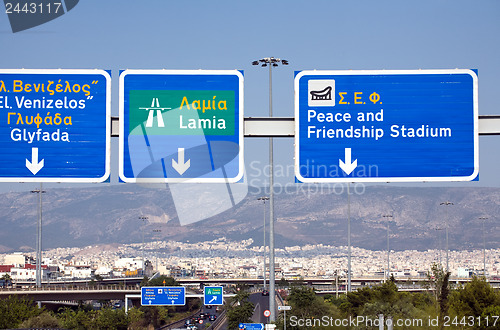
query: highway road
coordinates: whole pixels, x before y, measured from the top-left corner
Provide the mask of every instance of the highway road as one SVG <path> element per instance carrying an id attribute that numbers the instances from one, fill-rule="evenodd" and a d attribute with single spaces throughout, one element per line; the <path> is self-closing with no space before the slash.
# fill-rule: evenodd
<path id="1" fill-rule="evenodd" d="M 188 318 L 184 319 L 180 321 L 161 328 L 162 329 L 187 329 L 188 325 L 189 326 L 195 325 L 197 329 L 207 329 L 206 326 L 208 324 L 215 325 L 219 324 L 218 320 L 221 315 L 222 308 L 214 306 L 211 307 L 203 306 L 197 313 Z M 227 330 L 227 325 L 223 324 L 209 329 Z M 215 315 L 216 317 L 215 321 L 210 321 L 210 315 Z"/>
<path id="2" fill-rule="evenodd" d="M 254 313 L 252 317 L 253 324 L 254 323 L 261 323 L 265 324 L 268 323 L 268 318 L 263 315 L 264 311 L 269 309 L 269 296 L 264 296 L 260 293 L 262 292 L 258 292 L 250 295 L 249 300 L 251 302 L 255 305 Z"/>

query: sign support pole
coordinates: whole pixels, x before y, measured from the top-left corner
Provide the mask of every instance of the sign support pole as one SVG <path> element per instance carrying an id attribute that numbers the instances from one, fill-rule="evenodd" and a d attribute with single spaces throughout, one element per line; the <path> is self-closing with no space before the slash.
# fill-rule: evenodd
<path id="1" fill-rule="evenodd" d="M 269 137 L 269 151 L 270 173 L 270 269 L 269 292 L 269 308 L 271 312 L 270 317 L 270 321 L 273 322 L 275 321 L 275 248 L 274 225 L 274 182 L 273 159 L 273 137 Z M 273 116 L 272 103 L 272 64 L 269 64 L 269 114 L 271 118 Z"/>
<path id="2" fill-rule="evenodd" d="M 38 221 L 37 228 L 38 226 L 37 235 L 38 244 L 37 249 L 36 271 L 36 275 L 37 287 L 41 288 L 41 259 L 42 251 L 41 253 L 42 247 L 42 191 L 43 193 L 42 187 L 42 183 L 40 183 L 39 200 L 39 206 Z"/>
<path id="3" fill-rule="evenodd" d="M 36 266 L 35 270 L 36 280 L 36 287 L 39 288 L 41 287 L 41 264 L 42 230 L 42 193 L 44 193 L 42 183 L 40 183 L 40 189 L 32 190 L 31 193 L 39 193 L 38 199 L 37 226 L 36 250 Z"/>
<path id="4" fill-rule="evenodd" d="M 350 200 L 350 183 L 347 183 L 348 211 L 348 234 L 347 232 L 348 238 L 348 281 L 347 292 L 351 292 L 351 241 L 351 221 Z"/>

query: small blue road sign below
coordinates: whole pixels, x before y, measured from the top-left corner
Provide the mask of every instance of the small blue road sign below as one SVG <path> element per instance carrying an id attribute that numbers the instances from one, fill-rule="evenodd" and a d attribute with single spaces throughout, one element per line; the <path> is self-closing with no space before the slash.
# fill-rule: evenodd
<path id="1" fill-rule="evenodd" d="M 178 286 L 180 287 L 141 287 L 141 305 L 146 306 L 150 306 L 157 305 L 166 306 L 185 305 L 186 301 L 185 292 L 185 287 Z"/>
<path id="2" fill-rule="evenodd" d="M 223 287 L 221 286 L 205 286 L 204 289 L 204 305 L 223 305 Z"/>
<path id="3" fill-rule="evenodd" d="M 239 329 L 250 330 L 263 330 L 264 328 L 264 324 L 260 323 L 240 323 L 239 325 Z"/>
<path id="4" fill-rule="evenodd" d="M 111 76 L 104 70 L 29 70 L 1 69 L 0 74 L 0 182 L 101 182 L 108 179 L 110 170 L 110 152 Z"/>
<path id="5" fill-rule="evenodd" d="M 479 171 L 478 142 L 478 80 L 474 70 L 451 70 L 339 71 L 302 71 L 295 74 L 295 171 L 297 179 L 302 182 L 408 182 L 431 181 L 469 181 L 477 178 Z"/>

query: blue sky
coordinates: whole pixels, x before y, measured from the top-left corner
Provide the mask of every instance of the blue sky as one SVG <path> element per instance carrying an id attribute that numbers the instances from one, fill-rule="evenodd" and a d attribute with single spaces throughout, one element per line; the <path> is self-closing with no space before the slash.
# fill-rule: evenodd
<path id="1" fill-rule="evenodd" d="M 293 71 L 309 69 L 328 70 L 389 69 L 479 69 L 479 114 L 499 114 L 500 66 L 500 2 L 493 0 L 471 1 L 442 0 L 406 1 L 393 0 L 362 1 L 174 1 L 82 0 L 76 7 L 65 15 L 43 25 L 18 33 L 11 33 L 6 13 L 0 12 L 0 68 L 95 68 L 113 70 L 113 115 L 118 115 L 118 72 L 122 69 L 233 69 L 245 70 L 245 116 L 268 116 L 268 70 L 250 65 L 253 60 L 269 56 L 284 58 L 290 61 L 289 66 L 273 70 L 274 116 L 293 117 Z M 460 185 L 500 187 L 500 178 L 497 174 L 500 155 L 498 148 L 500 136 L 480 137 L 480 181 Z M 246 138 L 245 143 L 245 156 L 247 164 L 253 161 L 267 162 L 267 140 Z M 288 169 L 293 163 L 293 139 L 278 139 L 276 143 L 276 164 Z M 31 189 L 33 185 L 1 183 L 0 190 Z M 117 165 L 117 149 L 114 142 L 112 158 L 113 168 Z M 278 179 L 293 182 L 293 172 L 288 176 Z M 112 171 L 112 182 L 116 181 L 116 170 Z"/>

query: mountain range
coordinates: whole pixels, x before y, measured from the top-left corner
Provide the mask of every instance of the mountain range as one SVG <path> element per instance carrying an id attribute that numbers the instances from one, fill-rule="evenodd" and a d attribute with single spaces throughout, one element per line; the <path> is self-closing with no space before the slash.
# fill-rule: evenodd
<path id="1" fill-rule="evenodd" d="M 392 250 L 421 250 L 443 248 L 445 229 L 448 224 L 450 250 L 480 249 L 483 245 L 483 226 L 486 248 L 499 248 L 500 188 L 362 186 L 352 190 L 348 200 L 345 186 L 336 186 L 334 190 L 323 186 L 298 186 L 276 192 L 274 205 L 276 247 L 312 244 L 347 246 L 347 221 L 351 219 L 351 242 L 353 246 L 374 250 L 385 250 L 388 224 Z M 117 243 L 136 243 L 160 239 L 189 242 L 208 241 L 222 237 L 232 240 L 253 239 L 255 245 L 262 245 L 265 214 L 269 231 L 269 202 L 258 200 L 266 189 L 251 187 L 241 201 L 234 200 L 235 206 L 201 221 L 182 225 L 176 210 L 180 204 L 173 196 L 173 191 L 167 187 L 155 189 L 137 184 L 101 184 L 88 188 L 60 188 L 47 190 L 42 196 L 43 248 L 72 247 Z M 28 192 L 11 192 L 0 194 L 0 252 L 31 251 L 35 248 L 39 195 Z M 192 193 L 183 208 L 191 209 L 193 216 L 212 204 L 223 201 L 207 190 L 206 194 Z M 454 203 L 449 205 L 442 205 L 446 200 Z"/>

